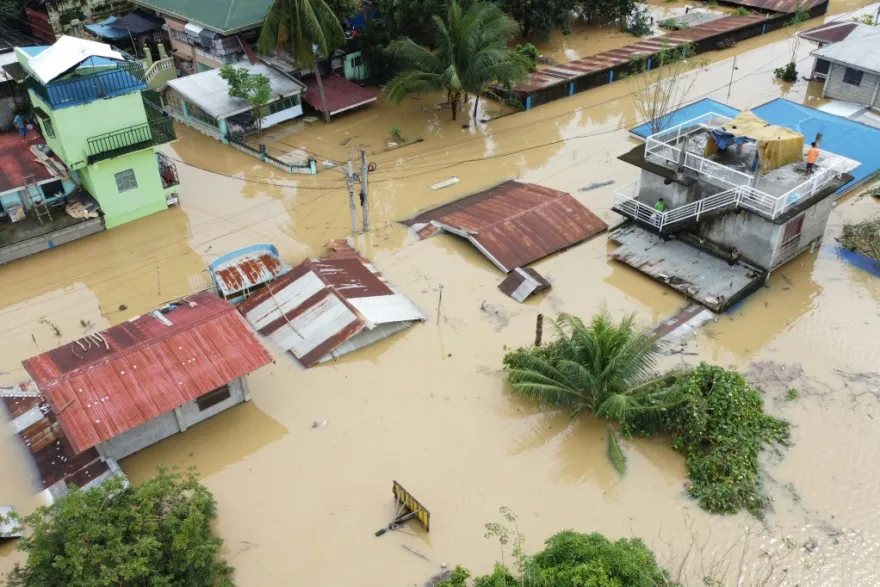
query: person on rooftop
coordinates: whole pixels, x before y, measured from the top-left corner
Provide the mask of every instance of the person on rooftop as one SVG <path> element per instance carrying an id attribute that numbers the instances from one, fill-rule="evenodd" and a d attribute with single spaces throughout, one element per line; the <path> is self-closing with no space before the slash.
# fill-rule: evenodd
<path id="1" fill-rule="evenodd" d="M 659 198 L 657 202 L 656 202 L 654 206 L 655 210 L 662 213 L 666 211 L 666 206 L 665 202 L 663 198 Z"/>
<path id="2" fill-rule="evenodd" d="M 806 175 L 812 175 L 814 170 L 814 166 L 820 154 L 820 151 L 817 146 L 815 141 L 811 143 L 811 147 L 807 152 Z"/>

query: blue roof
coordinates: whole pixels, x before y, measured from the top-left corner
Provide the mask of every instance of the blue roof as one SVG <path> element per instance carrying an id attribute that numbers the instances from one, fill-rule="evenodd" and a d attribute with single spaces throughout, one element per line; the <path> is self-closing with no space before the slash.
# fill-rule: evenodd
<path id="1" fill-rule="evenodd" d="M 752 112 L 769 123 L 789 128 L 804 135 L 806 143 L 812 141 L 818 132 L 823 132 L 821 148 L 833 153 L 861 162 L 860 166 L 850 172 L 855 179 L 840 188 L 837 193 L 841 193 L 880 170 L 880 130 L 873 127 L 781 98 L 777 98 L 753 109 Z M 735 118 L 739 110 L 707 98 L 675 110 L 666 126 L 670 127 L 711 112 Z M 630 132 L 641 139 L 652 134 L 647 123 L 634 128 Z"/>
<path id="2" fill-rule="evenodd" d="M 48 92 L 53 109 L 58 109 L 86 104 L 96 100 L 110 98 L 147 89 L 147 85 L 124 70 L 114 69 L 83 77 L 72 80 L 64 80 L 45 86 Z M 116 62 L 107 60 L 112 64 Z"/>
<path id="3" fill-rule="evenodd" d="M 666 124 L 666 128 L 674 126 L 711 112 L 726 116 L 735 117 L 739 112 L 739 110 L 708 98 L 705 98 L 683 107 L 673 112 Z M 645 123 L 630 130 L 631 134 L 643 139 L 653 134 L 648 123 Z"/>
<path id="4" fill-rule="evenodd" d="M 823 132 L 821 149 L 861 162 L 860 166 L 849 173 L 855 178 L 837 191 L 842 192 L 880 170 L 880 130 L 870 126 L 783 99 L 777 98 L 752 110 L 756 115 L 770 123 L 792 129 L 804 135 L 806 143 L 812 141 L 818 132 Z"/>
<path id="5" fill-rule="evenodd" d="M 19 47 L 21 50 L 31 57 L 35 57 L 50 47 L 48 46 L 29 46 L 27 47 Z"/>
<path id="6" fill-rule="evenodd" d="M 107 39 L 111 39 L 115 40 L 127 38 L 129 34 L 127 30 L 118 28 L 111 26 L 117 19 L 115 16 L 111 16 L 99 23 L 89 24 L 85 25 L 85 28 L 97 36 Z"/>

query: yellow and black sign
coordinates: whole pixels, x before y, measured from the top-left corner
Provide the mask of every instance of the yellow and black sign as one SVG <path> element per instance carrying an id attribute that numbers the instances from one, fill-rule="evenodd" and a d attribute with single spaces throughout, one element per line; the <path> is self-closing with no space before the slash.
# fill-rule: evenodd
<path id="1" fill-rule="evenodd" d="M 425 528 L 428 532 L 430 529 L 430 512 L 417 500 L 396 481 L 393 481 L 393 487 L 392 489 L 397 507 L 397 511 L 394 520 L 386 527 L 381 529 L 374 534 L 380 536 L 387 532 L 395 529 L 410 519 L 417 519 Z"/>

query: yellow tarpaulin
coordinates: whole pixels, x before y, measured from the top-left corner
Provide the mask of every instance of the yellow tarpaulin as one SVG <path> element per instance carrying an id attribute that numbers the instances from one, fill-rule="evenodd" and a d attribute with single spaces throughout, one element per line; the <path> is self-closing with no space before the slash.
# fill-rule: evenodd
<path id="1" fill-rule="evenodd" d="M 803 152 L 804 138 L 802 134 L 780 126 L 769 124 L 755 115 L 750 111 L 742 111 L 733 120 L 723 126 L 723 130 L 737 137 L 745 137 L 756 141 L 760 159 L 762 176 L 775 169 L 793 163 L 800 162 L 803 158 Z M 704 153 L 707 157 L 717 152 L 718 148 L 710 133 L 710 138 L 707 142 Z"/>

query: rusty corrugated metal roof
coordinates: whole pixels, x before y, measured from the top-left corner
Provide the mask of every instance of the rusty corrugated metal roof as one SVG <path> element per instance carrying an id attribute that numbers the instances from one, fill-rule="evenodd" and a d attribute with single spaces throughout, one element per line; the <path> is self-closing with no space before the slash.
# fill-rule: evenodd
<path id="1" fill-rule="evenodd" d="M 820 4 L 824 3 L 828 3 L 828 0 L 721 0 L 722 4 L 747 7 L 762 10 L 788 14 L 796 12 L 800 6 L 801 10 L 807 11 Z"/>
<path id="2" fill-rule="evenodd" d="M 232 305 L 207 292 L 201 292 L 183 300 L 165 310 L 142 316 L 26 360 L 23 364 L 52 410 L 75 452 L 79 453 L 182 405 L 270 362 L 271 357 Z"/>
<path id="3" fill-rule="evenodd" d="M 222 256 L 209 265 L 209 269 L 220 293 L 227 298 L 237 293 L 249 290 L 281 275 L 288 271 L 288 267 L 281 259 L 276 248 L 272 245 L 266 244 L 259 244 L 237 250 Z"/>
<path id="4" fill-rule="evenodd" d="M 34 463 L 41 486 L 46 489 L 60 481 L 82 487 L 107 472 L 109 468 L 94 448 L 77 454 L 62 431 L 48 405 L 41 396 L 34 383 L 30 381 L 14 389 L 0 391 L 0 399 L 6 408 L 14 429 Z"/>
<path id="5" fill-rule="evenodd" d="M 567 193 L 537 185 L 510 180 L 494 187 L 419 214 L 403 223 L 414 228 L 421 235 L 434 233 L 425 229 L 426 225 L 433 225 L 468 239 L 500 269 L 506 273 L 587 239 L 607 229 L 607 224 Z"/>
<path id="6" fill-rule="evenodd" d="M 551 284 L 534 269 L 528 267 L 524 268 L 518 268 L 508 274 L 508 276 L 499 284 L 498 288 L 503 292 L 515 300 L 521 303 L 528 297 L 533 294 L 550 288 Z"/>
<path id="7" fill-rule="evenodd" d="M 308 367 L 320 361 L 355 350 L 407 327 L 415 320 L 424 320 L 424 316 L 414 304 L 390 285 L 376 269 L 345 244 L 335 241 L 330 243 L 334 251 L 330 258 L 306 260 L 239 305 L 239 310 L 256 329 L 286 351 L 290 351 L 304 367 Z"/>
<path id="8" fill-rule="evenodd" d="M 661 51 L 680 46 L 687 42 L 696 42 L 716 35 L 735 30 L 762 20 L 762 16 L 730 16 L 697 25 L 690 28 L 642 40 L 631 45 L 585 57 L 566 63 L 542 69 L 532 73 L 524 81 L 513 88 L 516 92 L 527 93 L 562 83 L 567 83 L 577 78 L 597 72 L 626 64 L 636 55 L 651 56 Z"/>
<path id="9" fill-rule="evenodd" d="M 826 23 L 798 34 L 801 38 L 818 43 L 834 43 L 839 42 L 847 38 L 860 24 L 849 21 Z"/>

